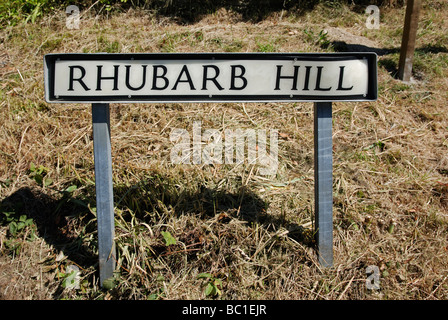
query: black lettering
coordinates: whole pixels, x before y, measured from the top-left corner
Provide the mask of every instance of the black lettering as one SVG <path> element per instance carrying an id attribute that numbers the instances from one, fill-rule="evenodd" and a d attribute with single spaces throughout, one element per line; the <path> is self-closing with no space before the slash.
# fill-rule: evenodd
<path id="1" fill-rule="evenodd" d="M 293 81 L 292 89 L 290 90 L 297 90 L 298 75 L 299 67 L 301 66 L 294 66 L 294 75 L 292 76 L 281 76 L 281 70 L 283 66 L 281 65 L 277 65 L 277 69 L 276 86 L 274 90 L 280 90 L 280 80 L 283 79 L 292 79 Z"/>
<path id="2" fill-rule="evenodd" d="M 70 71 L 69 72 L 69 87 L 68 91 L 72 91 L 74 90 L 73 85 L 74 81 L 78 81 L 84 89 L 85 91 L 89 91 L 91 89 L 87 87 L 87 86 L 82 80 L 83 78 L 86 74 L 86 69 L 81 66 L 78 65 L 74 66 L 69 66 Z M 76 68 L 80 70 L 81 71 L 81 75 L 79 78 L 75 79 L 74 76 L 74 68 Z"/>
<path id="3" fill-rule="evenodd" d="M 203 81 L 202 90 L 207 90 L 206 83 L 207 85 L 207 81 L 212 81 L 219 90 L 223 90 L 224 88 L 220 85 L 216 79 L 218 76 L 220 72 L 219 68 L 217 66 L 213 65 L 204 65 L 203 68 L 204 68 Z M 210 78 L 208 76 L 208 69 L 211 68 L 215 70 L 215 76 Z"/>
<path id="4" fill-rule="evenodd" d="M 230 90 L 243 90 L 247 85 L 247 80 L 244 76 L 244 75 L 246 71 L 245 67 L 241 65 L 231 65 L 231 79 Z M 236 87 L 235 84 L 235 79 L 238 78 L 242 80 L 243 81 L 243 85 L 239 87 Z M 242 72 L 238 75 L 236 75 L 236 70 L 238 67 L 241 71 Z"/>
<path id="5" fill-rule="evenodd" d="M 323 67 L 322 66 L 318 66 L 317 69 L 318 69 L 317 72 L 316 85 L 315 90 L 322 91 L 327 91 L 331 90 L 331 86 L 330 88 L 321 88 L 320 85 L 321 80 L 322 72 Z"/>
<path id="6" fill-rule="evenodd" d="M 343 81 L 344 71 L 345 66 L 340 66 L 340 70 L 339 77 L 338 87 L 337 90 L 350 90 L 354 87 L 352 86 L 349 88 L 345 88 L 341 85 L 343 85 Z"/>
<path id="7" fill-rule="evenodd" d="M 118 75 L 119 65 L 114 65 L 114 75 L 110 77 L 103 77 L 102 74 L 102 65 L 97 65 L 97 86 L 96 90 L 98 91 L 102 90 L 101 87 L 101 81 L 104 80 L 113 80 L 114 82 L 113 89 L 111 90 L 118 90 Z"/>
<path id="8" fill-rule="evenodd" d="M 153 77 L 152 90 L 163 90 L 167 88 L 169 84 L 169 81 L 165 76 L 167 72 L 167 67 L 163 65 L 154 65 L 153 68 Z M 161 87 L 157 87 L 157 79 L 161 79 L 164 80 L 165 85 Z M 162 75 L 158 75 L 158 69 L 162 69 L 163 70 L 163 74 Z"/>
<path id="9" fill-rule="evenodd" d="M 196 90 L 194 87 L 191 77 L 188 70 L 187 65 L 184 65 L 172 89 L 173 90 L 177 90 L 177 87 L 180 82 L 184 82 L 189 83 L 190 87 L 190 90 Z M 184 80 L 180 80 L 185 73 L 186 79 Z"/>
<path id="10" fill-rule="evenodd" d="M 145 85 L 146 81 L 146 69 L 147 65 L 142 65 L 143 72 L 142 77 L 142 84 L 138 87 L 136 88 L 131 86 L 130 83 L 130 71 L 131 65 L 127 65 L 125 66 L 126 70 L 126 78 L 125 80 L 127 88 L 131 89 L 129 90 L 134 90 L 134 91 L 142 89 Z"/>
<path id="11" fill-rule="evenodd" d="M 305 67 L 306 69 L 305 78 L 304 82 L 304 86 L 303 90 L 309 90 L 309 83 L 310 75 L 310 71 L 312 67 L 311 66 L 307 66 Z"/>

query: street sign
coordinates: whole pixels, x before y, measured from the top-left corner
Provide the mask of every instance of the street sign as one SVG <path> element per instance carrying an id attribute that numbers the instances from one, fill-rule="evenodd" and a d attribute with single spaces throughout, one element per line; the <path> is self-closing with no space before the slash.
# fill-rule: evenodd
<path id="1" fill-rule="evenodd" d="M 44 56 L 45 99 L 51 103 L 92 103 L 92 113 L 98 232 L 100 280 L 101 285 L 113 275 L 116 258 L 114 240 L 114 216 L 109 103 L 230 102 L 314 102 L 314 123 L 315 221 L 317 249 L 320 264 L 329 268 L 333 265 L 332 154 L 332 101 L 373 101 L 377 99 L 377 57 L 375 53 L 189 53 L 155 54 L 70 54 L 49 54 Z"/>
<path id="2" fill-rule="evenodd" d="M 191 54 L 50 54 L 45 56 L 46 101 L 51 102 L 92 103 L 179 102 L 223 102 L 236 101 L 240 102 L 295 101 L 350 101 L 375 100 L 377 95 L 376 80 L 376 55 L 367 53 L 304 54 L 260 53 L 219 53 Z"/>

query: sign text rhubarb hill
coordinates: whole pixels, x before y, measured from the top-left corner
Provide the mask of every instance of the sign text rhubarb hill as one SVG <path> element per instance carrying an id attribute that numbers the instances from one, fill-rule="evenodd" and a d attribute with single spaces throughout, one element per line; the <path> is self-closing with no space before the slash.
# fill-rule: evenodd
<path id="1" fill-rule="evenodd" d="M 241 101 L 293 101 L 376 100 L 376 55 L 370 54 L 242 54 L 69 54 L 47 55 L 45 59 L 46 83 L 46 98 L 50 102 L 157 102 L 182 101 L 186 102 Z"/>

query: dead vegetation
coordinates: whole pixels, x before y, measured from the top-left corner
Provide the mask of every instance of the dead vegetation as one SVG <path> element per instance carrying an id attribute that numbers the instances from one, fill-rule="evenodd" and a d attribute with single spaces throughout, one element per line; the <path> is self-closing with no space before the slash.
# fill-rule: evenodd
<path id="1" fill-rule="evenodd" d="M 154 17 L 144 11 L 130 11 L 105 17 L 85 13 L 78 30 L 67 30 L 64 13 L 55 13 L 33 24 L 21 24 L 1 30 L 0 102 L 0 299 L 283 299 L 446 299 L 448 295 L 447 269 L 448 183 L 448 121 L 446 113 L 448 64 L 446 7 L 443 1 L 434 1 L 437 5 L 423 5 L 415 62 L 415 82 L 406 84 L 395 79 L 404 13 L 403 8 L 383 8 L 380 31 L 365 28 L 365 15 L 345 6 L 334 8 L 321 5 L 299 16 L 291 12 L 275 12 L 259 23 L 243 21 L 237 13 L 222 9 L 188 25 L 177 24 L 168 18 Z M 313 105 L 304 103 L 228 104 L 111 104 L 111 125 L 117 249 L 117 280 L 112 290 L 105 291 L 98 288 L 93 153 L 90 105 L 48 104 L 44 101 L 42 63 L 44 53 L 69 52 L 307 52 L 343 50 L 335 42 L 353 43 L 348 34 L 365 38 L 379 50 L 379 98 L 377 102 L 355 103 L 334 103 L 334 207 L 335 263 L 333 268 L 323 269 L 317 264 L 313 244 Z M 175 165 L 170 162 L 170 133 L 173 128 L 184 128 L 191 132 L 194 120 L 201 120 L 203 128 L 225 129 L 249 128 L 279 131 L 279 169 L 274 177 L 261 176 L 254 165 Z M 68 265 L 76 265 L 81 273 L 80 289 L 64 288 Z M 366 268 L 372 264 L 380 269 L 380 291 L 366 288 Z M 205 288 L 210 279 L 220 279 L 220 294 L 207 296 Z M 342 30 L 336 40 L 321 30 Z M 23 215 L 32 222 L 15 229 L 11 225 L 19 226 Z M 209 280 L 197 276 L 207 272 Z M 175 241 L 169 243 L 166 231 Z"/>

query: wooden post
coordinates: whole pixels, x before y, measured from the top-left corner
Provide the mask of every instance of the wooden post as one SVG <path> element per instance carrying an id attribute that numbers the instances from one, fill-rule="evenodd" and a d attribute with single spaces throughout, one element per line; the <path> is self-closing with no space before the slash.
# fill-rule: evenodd
<path id="1" fill-rule="evenodd" d="M 421 0 L 408 0 L 407 3 L 405 21 L 403 32 L 401 48 L 400 55 L 398 75 L 399 79 L 406 81 L 410 81 L 412 73 L 413 57 L 414 56 L 415 44 L 418 26 L 419 13 L 421 4 Z"/>
<path id="2" fill-rule="evenodd" d="M 332 177 L 333 173 L 332 152 L 332 102 L 318 102 L 314 104 L 314 154 L 315 198 L 315 222 L 317 247 L 319 264 L 325 267 L 331 267 L 333 264 L 333 181 Z"/>
<path id="3" fill-rule="evenodd" d="M 112 277 L 115 269 L 114 223 L 114 208 L 113 193 L 112 172 L 111 149 L 110 126 L 110 115 L 109 104 L 105 103 L 94 103 L 92 107 L 93 136 L 94 152 L 95 177 L 96 195 L 96 207 L 98 231 L 98 239 L 99 261 L 100 283 L 103 287 L 104 281 Z"/>

